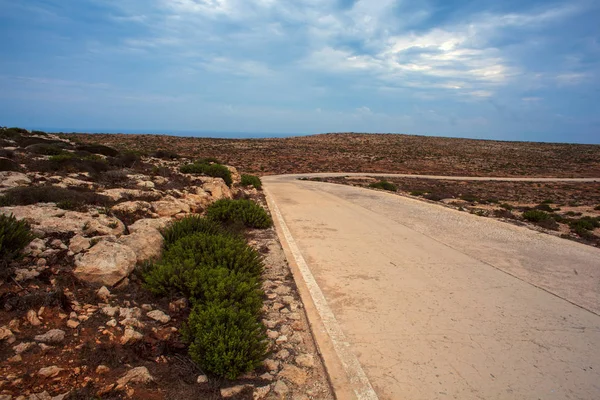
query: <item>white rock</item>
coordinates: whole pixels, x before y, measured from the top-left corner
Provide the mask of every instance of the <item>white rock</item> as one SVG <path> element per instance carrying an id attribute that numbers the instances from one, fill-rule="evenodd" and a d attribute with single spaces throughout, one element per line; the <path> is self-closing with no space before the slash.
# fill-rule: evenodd
<path id="1" fill-rule="evenodd" d="M 86 238 L 81 235 L 75 235 L 74 237 L 70 239 L 69 250 L 76 254 L 88 249 L 91 247 L 91 243 L 90 239 Z"/>
<path id="2" fill-rule="evenodd" d="M 183 202 L 178 200 L 171 196 L 166 196 L 163 200 L 152 202 L 152 207 L 153 211 L 157 213 L 161 217 L 171 217 L 182 212 L 186 213 L 190 213 L 190 206 Z"/>
<path id="3" fill-rule="evenodd" d="M 146 367 L 137 367 L 128 371 L 124 376 L 117 380 L 117 389 L 122 389 L 127 385 L 133 383 L 137 383 L 146 384 L 155 380 L 150 374 Z"/>
<path id="4" fill-rule="evenodd" d="M 21 186 L 26 186 L 30 184 L 32 180 L 28 176 L 23 173 L 12 171 L 0 171 L 0 188 L 11 188 Z"/>
<path id="5" fill-rule="evenodd" d="M 254 391 L 253 395 L 253 399 L 255 400 L 259 400 L 265 398 L 269 393 L 271 389 L 272 388 L 268 385 L 265 386 L 256 388 Z"/>
<path id="6" fill-rule="evenodd" d="M 315 363 L 313 355 L 309 354 L 303 354 L 296 357 L 296 364 L 297 364 L 302 367 L 309 368 L 313 368 L 315 365 Z"/>
<path id="7" fill-rule="evenodd" d="M 29 310 L 27 313 L 26 317 L 29 323 L 33 326 L 37 326 L 41 325 L 41 322 L 39 318 L 38 317 L 37 312 L 33 310 Z"/>
<path id="8" fill-rule="evenodd" d="M 205 375 L 199 375 L 197 379 L 197 383 L 200 384 L 207 383 L 208 381 L 208 377 Z"/>
<path id="9" fill-rule="evenodd" d="M 120 342 L 124 345 L 125 344 L 135 342 L 140 340 L 144 337 L 143 336 L 142 334 L 136 331 L 131 327 L 127 326 L 125 329 L 124 335 L 122 337 Z"/>
<path id="10" fill-rule="evenodd" d="M 41 335 L 34 336 L 35 341 L 40 342 L 47 344 L 57 344 L 62 342 L 65 338 L 66 333 L 62 330 L 58 329 L 53 329 Z"/>
<path id="11" fill-rule="evenodd" d="M 76 257 L 74 275 L 79 279 L 87 282 L 96 283 L 109 286 L 113 286 L 126 277 L 134 270 L 137 260 L 135 252 L 130 248 L 121 244 L 101 241 L 84 254 Z"/>
<path id="12" fill-rule="evenodd" d="M 142 231 L 123 236 L 118 241 L 118 243 L 122 244 L 132 249 L 135 253 L 137 258 L 137 262 L 141 263 L 158 259 L 162 253 L 163 243 L 164 245 L 164 239 L 158 230 L 149 228 Z"/>
<path id="13" fill-rule="evenodd" d="M 129 232 L 133 234 L 147 229 L 153 229 L 160 230 L 164 228 L 170 223 L 171 219 L 166 217 L 162 218 L 150 219 L 142 219 L 138 220 L 134 223 L 128 227 Z"/>
<path id="14" fill-rule="evenodd" d="M 56 366 L 52 366 L 48 367 L 42 368 L 38 371 L 38 375 L 43 376 L 41 377 L 49 378 L 57 376 L 63 369 Z"/>
<path id="15" fill-rule="evenodd" d="M 149 312 L 146 315 L 150 318 L 164 324 L 169 322 L 172 318 L 166 314 L 162 311 L 158 310 L 154 310 Z"/>
<path id="16" fill-rule="evenodd" d="M 102 286 L 96 293 L 96 296 L 103 301 L 107 302 L 110 298 L 111 294 L 107 287 L 106 286 Z"/>

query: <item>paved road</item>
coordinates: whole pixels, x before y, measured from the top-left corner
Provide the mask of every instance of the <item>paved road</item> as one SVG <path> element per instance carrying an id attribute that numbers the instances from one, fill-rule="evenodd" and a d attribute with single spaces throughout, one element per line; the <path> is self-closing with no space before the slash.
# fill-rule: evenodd
<path id="1" fill-rule="evenodd" d="M 420 175 L 412 174 L 371 173 L 313 173 L 309 174 L 296 174 L 284 175 L 285 179 L 304 177 L 329 177 L 352 176 L 367 176 L 388 177 L 415 178 L 441 180 L 454 180 L 477 181 L 504 181 L 527 182 L 600 182 L 600 178 L 558 178 L 536 177 L 483 177 L 461 176 Z M 276 179 L 274 175 L 271 179 Z M 283 176 L 277 176 L 280 178 Z"/>
<path id="2" fill-rule="evenodd" d="M 297 180 L 292 177 L 264 177 L 263 181 L 269 197 L 276 205 L 348 343 L 348 349 L 358 360 L 379 399 L 600 399 L 600 249 L 583 245 L 501 222 L 390 194 L 346 186 Z"/>

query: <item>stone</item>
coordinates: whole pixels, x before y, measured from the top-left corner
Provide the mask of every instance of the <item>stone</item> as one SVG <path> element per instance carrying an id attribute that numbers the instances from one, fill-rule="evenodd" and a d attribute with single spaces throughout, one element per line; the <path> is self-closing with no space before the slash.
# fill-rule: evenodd
<path id="1" fill-rule="evenodd" d="M 100 375 L 110 372 L 111 369 L 108 367 L 104 365 L 98 365 L 98 366 L 95 371 L 96 373 Z"/>
<path id="2" fill-rule="evenodd" d="M 6 326 L 1 326 L 0 329 L 0 341 L 8 340 L 9 339 L 14 336 L 13 332 Z"/>
<path id="3" fill-rule="evenodd" d="M 153 211 L 161 217 L 171 217 L 182 212 L 186 213 L 190 213 L 190 206 L 183 202 L 178 200 L 171 196 L 166 196 L 163 200 L 157 201 L 151 203 Z"/>
<path id="4" fill-rule="evenodd" d="M 142 213 L 145 215 L 150 214 L 151 204 L 145 201 L 128 201 L 117 204 L 111 208 L 111 211 L 124 214 L 138 214 Z"/>
<path id="5" fill-rule="evenodd" d="M 314 356 L 310 354 L 302 354 L 298 356 L 297 356 L 295 360 L 297 365 L 301 367 L 308 368 L 312 368 L 316 365 L 315 364 Z"/>
<path id="6" fill-rule="evenodd" d="M 281 286 L 278 286 L 272 291 L 279 295 L 285 295 L 289 294 L 291 290 L 290 287 L 283 285 L 279 285 Z"/>
<path id="7" fill-rule="evenodd" d="M 114 307 L 106 306 L 108 307 L 103 307 L 101 311 L 104 314 L 110 317 L 114 317 L 116 314 L 116 313 L 120 312 L 120 307 L 116 306 Z"/>
<path id="8" fill-rule="evenodd" d="M 164 324 L 169 322 L 172 318 L 160 310 L 155 310 L 147 313 L 146 315 L 150 318 L 156 321 L 160 322 Z"/>
<path id="9" fill-rule="evenodd" d="M 283 360 L 286 360 L 290 355 L 289 351 L 285 349 L 281 349 L 275 356 L 275 358 Z"/>
<path id="10" fill-rule="evenodd" d="M 68 328 L 74 329 L 78 328 L 80 324 L 80 322 L 75 320 L 69 319 L 66 324 Z"/>
<path id="11" fill-rule="evenodd" d="M 137 367 L 128 371 L 124 376 L 117 380 L 117 390 L 124 388 L 127 385 L 134 383 L 146 384 L 155 380 L 150 374 L 146 367 Z"/>
<path id="12" fill-rule="evenodd" d="M 303 344 L 304 342 L 304 340 L 301 334 L 297 332 L 295 332 L 292 336 L 290 340 L 292 343 L 299 344 Z"/>
<path id="13" fill-rule="evenodd" d="M 107 302 L 110 298 L 111 294 L 107 287 L 105 286 L 103 286 L 96 292 L 96 296 L 101 300 L 105 302 Z"/>
<path id="14" fill-rule="evenodd" d="M 233 197 L 232 193 L 230 189 L 221 178 L 206 178 L 202 177 L 201 179 L 203 182 L 202 189 L 210 193 L 214 201 L 221 199 L 232 199 Z"/>
<path id="15" fill-rule="evenodd" d="M 283 381 L 279 380 L 280 381 L 277 381 L 273 389 L 274 392 L 278 395 L 282 397 L 286 395 L 289 391 L 289 389 L 288 387 Z"/>
<path id="16" fill-rule="evenodd" d="M 260 374 L 260 379 L 268 381 L 272 381 L 274 376 L 267 372 L 261 375 Z"/>
<path id="17" fill-rule="evenodd" d="M 62 342 L 65 338 L 66 333 L 62 330 L 58 329 L 52 329 L 44 334 L 35 336 L 34 339 L 35 341 L 47 344 L 57 344 Z"/>
<path id="18" fill-rule="evenodd" d="M 173 301 L 169 303 L 169 311 L 172 313 L 178 313 L 186 309 L 188 305 L 187 299 L 184 298 L 180 298 L 180 299 Z"/>
<path id="19" fill-rule="evenodd" d="M 307 378 L 307 372 L 302 369 L 297 367 L 293 365 L 285 365 L 283 369 L 279 374 L 279 377 L 287 379 L 290 382 L 296 385 L 302 385 L 306 382 Z"/>
<path id="20" fill-rule="evenodd" d="M 23 342 L 13 347 L 13 351 L 14 350 L 16 354 L 21 354 L 26 352 L 33 348 L 36 344 L 33 342 Z"/>
<path id="21" fill-rule="evenodd" d="M 197 378 L 197 383 L 199 384 L 203 384 L 208 382 L 208 377 L 205 375 L 199 375 Z"/>
<path id="22" fill-rule="evenodd" d="M 164 239 L 158 230 L 149 228 L 142 231 L 123 236 L 118 239 L 118 243 L 126 246 L 130 248 L 135 252 L 137 259 L 137 263 L 142 263 L 158 259 L 162 253 Z"/>
<path id="23" fill-rule="evenodd" d="M 26 186 L 31 184 L 31 179 L 25 174 L 20 172 L 10 171 L 0 171 L 0 188 L 12 188 L 20 186 Z"/>
<path id="24" fill-rule="evenodd" d="M 37 326 L 41 325 L 41 322 L 39 318 L 38 317 L 37 312 L 33 310 L 29 310 L 27 313 L 26 317 L 28 322 L 33 326 Z"/>
<path id="25" fill-rule="evenodd" d="M 270 359 L 267 359 L 263 361 L 263 363 L 264 367 L 270 372 L 275 372 L 279 370 L 279 365 L 280 365 L 279 361 L 274 360 Z"/>
<path id="26" fill-rule="evenodd" d="M 69 250 L 76 254 L 88 249 L 91 247 L 91 243 L 90 239 L 86 238 L 81 235 L 75 235 L 74 237 L 70 239 L 69 246 Z"/>
<path id="27" fill-rule="evenodd" d="M 120 308 L 119 312 L 119 316 L 126 319 L 133 318 L 138 319 L 142 317 L 142 311 L 140 308 L 136 307 L 131 307 L 133 308 Z"/>
<path id="28" fill-rule="evenodd" d="M 259 400 L 265 398 L 269 393 L 271 389 L 272 388 L 268 385 L 264 386 L 255 388 L 253 395 L 253 399 L 255 400 Z"/>
<path id="29" fill-rule="evenodd" d="M 279 337 L 279 333 L 276 331 L 271 330 L 267 330 L 267 337 L 271 339 L 277 339 Z"/>
<path id="30" fill-rule="evenodd" d="M 115 201 L 120 201 L 125 199 L 138 198 L 146 196 L 148 192 L 138 189 L 134 189 L 117 188 L 113 189 L 108 189 L 99 193 L 109 197 Z"/>
<path id="31" fill-rule="evenodd" d="M 46 248 L 46 242 L 41 239 L 37 238 L 35 239 L 29 243 L 23 251 L 24 254 L 36 257 L 40 255 Z"/>
<path id="32" fill-rule="evenodd" d="M 121 244 L 102 241 L 93 247 L 85 254 L 76 256 L 74 275 L 79 279 L 86 282 L 102 284 L 102 285 L 113 286 L 126 277 L 134 270 L 137 260 L 136 254 L 131 248 Z"/>
<path id="33" fill-rule="evenodd" d="M 124 326 L 128 326 L 136 328 L 144 328 L 145 326 L 142 322 L 135 318 L 128 318 L 121 320 L 119 323 Z"/>
<path id="34" fill-rule="evenodd" d="M 126 345 L 124 344 L 135 342 L 140 340 L 144 337 L 143 336 L 142 334 L 134 330 L 132 327 L 129 326 L 125 328 L 125 331 L 120 341 L 121 344 Z"/>
<path id="35" fill-rule="evenodd" d="M 127 228 L 131 234 L 135 233 L 149 229 L 154 229 L 159 231 L 165 228 L 170 222 L 170 218 L 159 218 L 155 219 L 142 219 L 138 220 Z"/>
<path id="36" fill-rule="evenodd" d="M 287 336 L 283 335 L 281 336 L 280 336 L 276 339 L 276 343 L 278 344 L 282 344 L 287 342 L 288 340 Z"/>
<path id="37" fill-rule="evenodd" d="M 107 321 L 106 325 L 109 327 L 116 327 L 117 325 L 117 320 L 113 318 L 114 319 L 112 319 L 108 321 Z"/>
<path id="38" fill-rule="evenodd" d="M 254 386 L 245 384 L 243 385 L 237 385 L 232 387 L 226 388 L 221 388 L 220 391 L 222 397 L 225 398 L 229 398 L 237 395 L 241 393 L 248 388 L 254 388 L 252 387 Z"/>
<path id="39" fill-rule="evenodd" d="M 63 369 L 56 366 L 49 366 L 51 367 L 46 367 L 42 368 L 38 371 L 38 375 L 39 375 L 46 378 L 51 378 L 57 376 Z"/>

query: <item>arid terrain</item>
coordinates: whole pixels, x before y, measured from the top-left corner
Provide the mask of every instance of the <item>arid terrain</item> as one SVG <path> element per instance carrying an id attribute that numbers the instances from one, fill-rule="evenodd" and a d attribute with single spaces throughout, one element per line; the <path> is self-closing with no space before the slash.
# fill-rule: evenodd
<path id="1" fill-rule="evenodd" d="M 276 174 L 322 172 L 380 172 L 443 175 L 476 176 L 587 177 L 600 177 L 600 145 L 586 145 L 488 141 L 406 135 L 345 133 L 286 138 L 245 140 L 192 138 L 152 135 L 75 134 L 66 136 L 87 143 L 100 143 L 147 153 L 161 149 L 165 149 L 190 157 L 219 157 L 226 163 L 237 167 L 244 171 L 265 175 Z"/>

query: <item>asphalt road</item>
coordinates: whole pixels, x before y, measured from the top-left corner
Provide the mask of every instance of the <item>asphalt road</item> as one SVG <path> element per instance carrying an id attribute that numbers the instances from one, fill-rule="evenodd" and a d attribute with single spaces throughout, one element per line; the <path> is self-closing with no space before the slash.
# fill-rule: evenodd
<path id="1" fill-rule="evenodd" d="M 325 306 L 342 332 L 344 346 L 358 361 L 378 399 L 600 399 L 600 249 L 595 248 L 494 220 L 391 194 L 347 186 L 297 180 L 295 176 L 263 177 L 266 193 L 275 205 L 324 298 Z"/>

